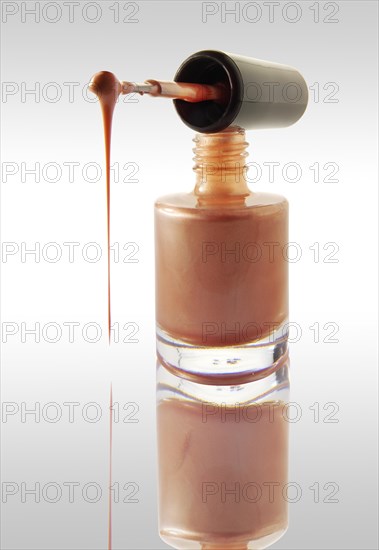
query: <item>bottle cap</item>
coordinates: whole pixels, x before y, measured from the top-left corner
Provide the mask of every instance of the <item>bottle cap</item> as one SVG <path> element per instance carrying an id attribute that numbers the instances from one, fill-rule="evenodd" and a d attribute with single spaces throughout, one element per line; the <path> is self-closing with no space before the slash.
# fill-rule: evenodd
<path id="1" fill-rule="evenodd" d="M 205 50 L 193 54 L 185 60 L 179 68 L 174 78 L 175 82 L 188 82 L 223 86 L 225 97 L 223 101 L 210 100 L 197 103 L 191 103 L 178 99 L 174 100 L 175 107 L 182 121 L 193 130 L 203 133 L 213 133 L 221 131 L 230 126 L 239 126 L 248 129 L 276 128 L 289 126 L 299 120 L 306 108 L 308 100 L 308 89 L 304 79 L 297 69 L 288 66 L 215 50 Z"/>

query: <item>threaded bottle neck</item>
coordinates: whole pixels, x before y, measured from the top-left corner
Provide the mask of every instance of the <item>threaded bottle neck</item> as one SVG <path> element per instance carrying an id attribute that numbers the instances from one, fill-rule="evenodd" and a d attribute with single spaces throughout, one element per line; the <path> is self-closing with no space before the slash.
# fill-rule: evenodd
<path id="1" fill-rule="evenodd" d="M 212 134 L 197 134 L 193 140 L 195 144 L 194 150 L 195 155 L 194 159 L 195 163 L 194 170 L 196 174 L 196 185 L 193 193 L 201 199 L 227 201 L 229 200 L 242 199 L 250 194 L 246 181 L 246 164 L 245 160 L 248 155 L 246 151 L 248 144 L 245 140 L 245 131 L 239 127 L 231 127 L 221 132 Z"/>

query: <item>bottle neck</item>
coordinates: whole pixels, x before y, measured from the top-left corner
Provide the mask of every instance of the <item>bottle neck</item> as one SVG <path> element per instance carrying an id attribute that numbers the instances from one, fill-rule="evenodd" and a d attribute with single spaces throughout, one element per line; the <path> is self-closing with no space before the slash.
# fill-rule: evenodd
<path id="1" fill-rule="evenodd" d="M 194 153 L 196 180 L 194 194 L 201 200 L 223 202 L 242 200 L 250 194 L 246 179 L 247 166 L 245 160 L 248 155 L 246 151 L 248 144 L 245 140 L 245 131 L 238 127 L 231 127 L 221 132 L 212 134 L 197 134 L 193 140 L 195 144 Z"/>

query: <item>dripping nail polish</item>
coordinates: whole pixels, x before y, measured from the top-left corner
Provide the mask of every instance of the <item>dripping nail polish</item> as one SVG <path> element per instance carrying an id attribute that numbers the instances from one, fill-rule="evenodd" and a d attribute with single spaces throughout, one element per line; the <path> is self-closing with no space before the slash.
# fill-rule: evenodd
<path id="1" fill-rule="evenodd" d="M 268 547 L 284 533 L 288 524 L 287 503 L 282 493 L 287 482 L 288 430 L 284 409 L 289 397 L 288 322 L 288 264 L 283 252 L 288 242 L 288 203 L 284 197 L 249 189 L 246 164 L 247 146 L 245 130 L 288 126 L 298 120 L 305 111 L 308 95 L 304 80 L 296 68 L 209 50 L 191 55 L 178 70 L 174 80 L 222 87 L 228 101 L 188 103 L 176 98 L 175 107 L 182 121 L 195 131 L 195 179 L 193 192 L 164 196 L 156 201 L 155 212 L 157 363 L 157 421 L 159 476 L 159 520 L 161 537 L 174 548 L 240 550 Z M 252 89 L 261 92 L 252 100 Z M 289 94 L 290 86 L 297 96 Z"/>

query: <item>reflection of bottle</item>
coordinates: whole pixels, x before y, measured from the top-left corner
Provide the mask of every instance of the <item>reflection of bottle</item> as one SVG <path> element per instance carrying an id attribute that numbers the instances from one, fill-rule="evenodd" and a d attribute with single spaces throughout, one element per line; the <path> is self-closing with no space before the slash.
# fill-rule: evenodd
<path id="1" fill-rule="evenodd" d="M 159 467 L 159 521 L 161 537 L 174 548 L 212 550 L 246 550 L 250 548 L 264 548 L 279 538 L 286 531 L 288 519 L 287 500 L 288 421 L 286 407 L 288 400 L 288 365 L 285 360 L 274 373 L 258 381 L 232 386 L 211 386 L 190 381 L 174 375 L 159 364 L 158 371 L 158 393 L 157 424 Z"/>
<path id="2" fill-rule="evenodd" d="M 165 541 L 177 548 L 241 550 L 266 547 L 282 535 L 288 525 L 285 488 L 287 477 L 287 426 L 285 410 L 289 387 L 287 342 L 288 284 L 287 242 L 288 238 L 288 202 L 280 196 L 250 191 L 247 185 L 245 131 L 238 124 L 254 127 L 286 126 L 296 121 L 304 112 L 307 100 L 306 85 L 296 69 L 216 52 L 199 52 L 183 63 L 175 80 L 222 86 L 230 102 L 218 104 L 212 101 L 189 104 L 175 100 L 177 111 L 186 124 L 200 132 L 195 139 L 196 184 L 193 193 L 166 196 L 156 201 L 156 298 L 158 377 L 158 425 L 160 500 L 160 532 Z M 291 78 L 300 92 L 298 102 L 270 96 L 251 101 L 245 92 L 256 74 L 256 87 L 277 90 L 275 84 L 288 92 Z"/>

